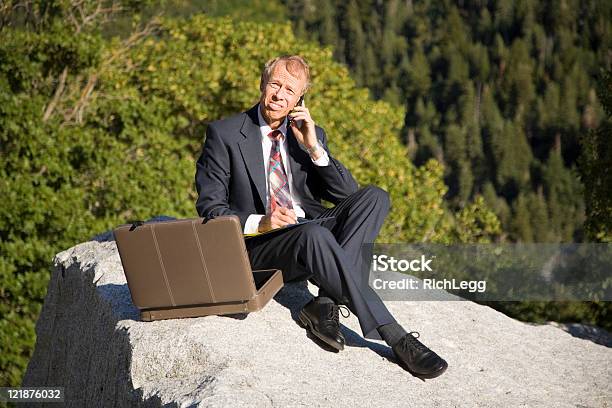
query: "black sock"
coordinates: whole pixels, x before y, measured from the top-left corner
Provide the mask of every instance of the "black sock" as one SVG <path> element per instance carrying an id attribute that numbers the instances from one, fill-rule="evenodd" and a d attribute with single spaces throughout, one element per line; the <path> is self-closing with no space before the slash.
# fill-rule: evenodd
<path id="1" fill-rule="evenodd" d="M 336 304 L 339 302 L 336 302 L 334 298 L 326 291 L 322 288 L 319 288 L 318 294 L 317 301 L 325 303 L 327 302 L 331 302 Z"/>
<path id="2" fill-rule="evenodd" d="M 326 292 L 323 288 L 319 287 L 318 296 L 319 297 L 331 298 L 331 297 L 328 292 Z"/>
<path id="3" fill-rule="evenodd" d="M 319 288 L 318 294 L 317 298 L 328 299 L 332 300 L 336 305 L 341 305 L 348 306 L 349 304 L 349 300 L 345 297 L 341 298 L 343 299 L 338 299 L 334 297 L 328 292 L 324 289 L 323 288 Z"/>
<path id="4" fill-rule="evenodd" d="M 400 341 L 407 333 L 401 325 L 395 322 L 380 326 L 377 329 L 377 330 L 383 339 L 388 345 L 392 347 Z"/>
<path id="5" fill-rule="evenodd" d="M 333 299 L 325 296 L 321 296 L 321 294 L 318 294 L 320 295 L 315 298 L 316 302 L 321 303 L 335 303 Z"/>

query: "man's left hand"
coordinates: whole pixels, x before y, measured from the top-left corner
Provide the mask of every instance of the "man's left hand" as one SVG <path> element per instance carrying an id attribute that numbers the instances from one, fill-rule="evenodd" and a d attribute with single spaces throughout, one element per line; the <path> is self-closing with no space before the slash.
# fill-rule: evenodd
<path id="1" fill-rule="evenodd" d="M 315 127 L 315 123 L 311 117 L 308 108 L 301 106 L 295 106 L 290 115 L 293 119 L 290 125 L 294 135 L 299 143 L 308 149 L 313 148 L 317 143 Z M 302 122 L 300 127 L 297 126 L 297 121 L 301 120 Z"/>

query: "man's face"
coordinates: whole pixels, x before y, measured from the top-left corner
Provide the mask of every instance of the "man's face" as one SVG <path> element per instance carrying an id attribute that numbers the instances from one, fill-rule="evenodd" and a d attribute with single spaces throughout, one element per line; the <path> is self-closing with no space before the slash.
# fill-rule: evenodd
<path id="1" fill-rule="evenodd" d="M 299 78 L 291 74 L 286 68 L 284 63 L 280 62 L 275 67 L 268 81 L 263 86 L 260 102 L 263 117 L 269 122 L 273 121 L 282 120 L 293 109 L 300 97 L 306 81 L 305 77 Z"/>

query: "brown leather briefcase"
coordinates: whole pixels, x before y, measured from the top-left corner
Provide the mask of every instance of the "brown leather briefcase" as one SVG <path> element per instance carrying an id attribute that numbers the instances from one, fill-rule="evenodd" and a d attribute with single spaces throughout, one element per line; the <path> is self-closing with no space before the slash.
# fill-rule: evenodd
<path id="1" fill-rule="evenodd" d="M 139 222 L 120 226 L 113 231 L 133 302 L 140 310 L 142 320 L 148 321 L 164 319 L 242 313 L 260 310 L 283 286 L 281 270 L 251 270 L 239 220 L 237 216 L 221 216 L 210 220 L 188 219 L 146 223 Z"/>

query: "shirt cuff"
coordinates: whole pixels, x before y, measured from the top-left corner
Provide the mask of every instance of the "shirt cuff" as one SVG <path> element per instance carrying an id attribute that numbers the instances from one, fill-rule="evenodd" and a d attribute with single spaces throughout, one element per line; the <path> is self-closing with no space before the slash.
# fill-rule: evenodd
<path id="1" fill-rule="evenodd" d="M 259 224 L 261 220 L 265 215 L 257 214 L 252 214 L 250 215 L 249 215 L 245 223 L 245 225 L 243 233 L 246 234 L 250 234 L 257 233 L 258 231 Z"/>
<path id="2" fill-rule="evenodd" d="M 313 160 L 311 156 L 311 158 L 312 162 L 317 166 L 321 167 L 328 166 L 329 164 L 329 158 L 328 154 L 326 150 L 321 148 L 321 149 L 323 152 L 323 153 L 317 160 Z"/>

